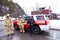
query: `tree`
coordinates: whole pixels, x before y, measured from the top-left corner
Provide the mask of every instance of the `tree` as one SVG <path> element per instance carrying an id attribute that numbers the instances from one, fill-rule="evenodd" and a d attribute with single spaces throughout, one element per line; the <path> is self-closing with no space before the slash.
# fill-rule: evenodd
<path id="1" fill-rule="evenodd" d="M 9 8 L 11 14 L 14 8 L 14 3 L 11 1 L 7 1 L 7 5 Z"/>
<path id="2" fill-rule="evenodd" d="M 14 3 L 12 1 L 4 0 L 0 0 L 0 5 L 7 6 L 8 7 L 10 12 L 8 13 L 12 13 L 12 12 L 14 8 Z"/>
<path id="3" fill-rule="evenodd" d="M 0 0 L 0 6 L 2 4 L 2 0 Z"/>

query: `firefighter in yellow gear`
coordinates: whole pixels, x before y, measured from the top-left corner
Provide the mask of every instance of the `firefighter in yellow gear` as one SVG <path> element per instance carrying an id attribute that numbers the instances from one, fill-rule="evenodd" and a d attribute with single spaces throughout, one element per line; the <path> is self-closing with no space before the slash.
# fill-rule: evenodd
<path id="1" fill-rule="evenodd" d="M 24 27 L 24 22 L 23 24 L 24 21 L 22 17 L 20 15 L 18 18 L 18 23 L 20 30 L 21 33 L 24 33 L 25 32 Z"/>
<path id="2" fill-rule="evenodd" d="M 7 31 L 7 34 L 10 35 L 14 33 L 12 26 L 12 22 L 9 16 L 11 15 L 9 13 L 8 15 L 7 13 L 6 18 L 4 21 L 4 25 Z"/>

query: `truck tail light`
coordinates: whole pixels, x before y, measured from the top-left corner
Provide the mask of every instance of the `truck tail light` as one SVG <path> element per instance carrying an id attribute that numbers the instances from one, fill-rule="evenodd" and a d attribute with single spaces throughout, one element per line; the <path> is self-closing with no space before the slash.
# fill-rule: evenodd
<path id="1" fill-rule="evenodd" d="M 46 20 L 45 23 L 45 25 L 48 25 L 50 23 L 49 20 Z"/>

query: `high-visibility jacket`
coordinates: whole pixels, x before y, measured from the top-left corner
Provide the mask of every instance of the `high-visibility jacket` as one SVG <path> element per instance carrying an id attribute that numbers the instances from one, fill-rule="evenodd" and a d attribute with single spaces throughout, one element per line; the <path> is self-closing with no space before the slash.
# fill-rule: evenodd
<path id="1" fill-rule="evenodd" d="M 24 26 L 24 23 L 23 25 L 24 20 L 22 19 L 18 19 L 18 25 Z"/>
<path id="2" fill-rule="evenodd" d="M 21 30 L 19 31 L 24 33 L 25 32 L 24 27 L 24 22 L 23 24 L 24 20 L 22 19 L 18 19 L 18 24 L 20 29 Z"/>
<path id="3" fill-rule="evenodd" d="M 12 23 L 11 19 L 7 18 L 4 20 L 5 29 L 6 27 L 7 31 L 7 34 L 11 34 L 14 33 L 12 27 Z"/>

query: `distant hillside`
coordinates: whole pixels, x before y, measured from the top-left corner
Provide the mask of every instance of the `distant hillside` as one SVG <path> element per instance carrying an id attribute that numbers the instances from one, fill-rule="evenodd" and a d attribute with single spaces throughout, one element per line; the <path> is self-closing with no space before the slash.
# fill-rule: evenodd
<path id="1" fill-rule="evenodd" d="M 17 4 L 12 2 L 13 1 L 4 0 L 0 0 L 0 16 L 3 16 L 8 13 L 11 14 L 12 17 L 18 17 L 20 15 L 24 15 L 25 13 L 23 9 Z"/>
<path id="2" fill-rule="evenodd" d="M 14 10 L 11 15 L 13 17 L 18 17 L 20 15 L 24 15 L 25 13 L 23 9 L 17 4 L 16 3 L 14 4 L 15 6 Z"/>

